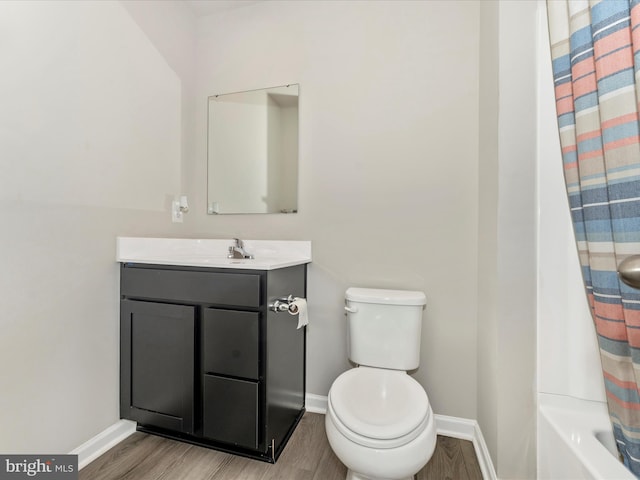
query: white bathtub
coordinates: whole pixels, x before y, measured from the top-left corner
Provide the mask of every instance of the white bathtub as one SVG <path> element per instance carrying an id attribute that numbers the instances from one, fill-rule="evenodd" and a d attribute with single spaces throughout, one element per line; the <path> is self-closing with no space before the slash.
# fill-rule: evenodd
<path id="1" fill-rule="evenodd" d="M 573 480 L 583 479 L 604 480 L 637 480 L 618 459 L 606 405 L 605 403 L 582 400 L 566 396 L 540 393 L 538 397 L 538 478 L 552 480 L 568 479 Z"/>

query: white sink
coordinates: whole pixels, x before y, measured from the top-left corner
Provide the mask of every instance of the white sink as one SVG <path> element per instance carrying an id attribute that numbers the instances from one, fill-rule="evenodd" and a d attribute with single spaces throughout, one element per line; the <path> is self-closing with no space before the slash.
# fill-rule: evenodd
<path id="1" fill-rule="evenodd" d="M 244 250 L 253 256 L 253 259 L 227 259 L 228 248 L 235 243 L 232 239 L 190 239 L 168 238 L 117 237 L 117 261 L 124 263 L 137 263 L 227 268 L 269 270 L 307 263 L 311 262 L 311 241 L 280 241 L 258 240 L 243 240 Z"/>

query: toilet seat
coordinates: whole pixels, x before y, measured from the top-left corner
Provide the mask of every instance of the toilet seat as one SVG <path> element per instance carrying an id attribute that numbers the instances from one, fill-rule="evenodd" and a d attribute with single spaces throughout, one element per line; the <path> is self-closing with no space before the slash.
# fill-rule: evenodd
<path id="1" fill-rule="evenodd" d="M 358 444 L 374 448 L 394 448 L 405 444 L 416 438 L 425 428 L 431 415 L 431 411 L 426 393 L 419 383 L 403 371 L 364 367 L 359 367 L 350 370 L 339 376 L 333 384 L 328 396 L 328 406 L 337 428 L 346 437 Z"/>

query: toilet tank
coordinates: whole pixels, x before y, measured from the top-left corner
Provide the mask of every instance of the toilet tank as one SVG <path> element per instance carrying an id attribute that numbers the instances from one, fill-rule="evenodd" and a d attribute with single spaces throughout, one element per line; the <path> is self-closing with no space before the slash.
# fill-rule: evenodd
<path id="1" fill-rule="evenodd" d="M 352 288 L 347 289 L 345 297 L 348 325 L 348 337 L 349 358 L 358 365 L 399 370 L 411 370 L 419 366 L 421 336 L 422 314 L 426 299 L 424 292 L 412 291 L 360 288 Z"/>

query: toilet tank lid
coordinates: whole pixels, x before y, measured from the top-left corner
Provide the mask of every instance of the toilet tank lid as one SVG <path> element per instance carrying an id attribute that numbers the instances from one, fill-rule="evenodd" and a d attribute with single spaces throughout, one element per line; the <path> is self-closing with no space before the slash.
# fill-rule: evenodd
<path id="1" fill-rule="evenodd" d="M 426 305 L 426 297 L 424 293 L 419 291 L 411 291 L 367 288 L 362 288 L 352 287 L 347 289 L 346 294 L 346 299 L 351 301 L 358 302 L 380 304 L 405 305 Z"/>

